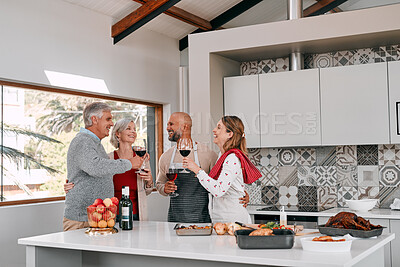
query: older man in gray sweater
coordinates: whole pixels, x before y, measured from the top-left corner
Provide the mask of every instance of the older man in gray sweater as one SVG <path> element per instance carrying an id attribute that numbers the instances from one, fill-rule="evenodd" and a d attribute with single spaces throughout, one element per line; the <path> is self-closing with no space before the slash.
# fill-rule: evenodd
<path id="1" fill-rule="evenodd" d="M 86 207 L 93 203 L 96 198 L 110 198 L 114 196 L 113 179 L 113 175 L 126 172 L 132 168 L 138 168 L 142 163 L 143 159 L 139 157 L 135 157 L 130 159 L 120 159 L 116 160 L 110 159 L 101 143 L 101 139 L 109 135 L 109 131 L 113 124 L 112 120 L 111 109 L 107 104 L 100 102 L 95 102 L 86 106 L 83 113 L 85 128 L 82 128 L 72 141 L 69 147 L 67 157 L 67 164 L 68 180 L 75 185 L 66 196 L 63 225 L 64 231 L 73 230 L 88 227 Z"/>

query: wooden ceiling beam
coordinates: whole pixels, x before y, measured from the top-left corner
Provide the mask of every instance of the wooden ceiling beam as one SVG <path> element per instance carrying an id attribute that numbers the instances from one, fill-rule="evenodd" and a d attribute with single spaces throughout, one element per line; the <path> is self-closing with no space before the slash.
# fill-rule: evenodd
<path id="1" fill-rule="evenodd" d="M 184 10 L 180 8 L 174 6 L 163 12 L 165 14 L 175 18 L 179 20 L 206 31 L 212 29 L 211 23 L 208 21 L 191 13 Z M 134 1 L 141 4 L 145 4 L 149 0 L 132 0 Z"/>
<path id="2" fill-rule="evenodd" d="M 174 5 L 181 0 L 149 0 L 140 7 L 113 25 L 111 31 L 111 35 L 114 39 L 114 44 L 115 44 L 127 36 L 131 33 L 136 30 Z"/>
<path id="3" fill-rule="evenodd" d="M 348 0 L 319 0 L 318 2 L 305 9 L 303 12 L 303 16 L 306 17 L 315 16 L 319 15 L 324 14 L 329 11 L 337 7 L 347 1 Z"/>
<path id="4" fill-rule="evenodd" d="M 331 10 L 334 11 L 336 13 L 343 12 L 343 10 L 338 7 L 334 8 Z"/>
<path id="5" fill-rule="evenodd" d="M 171 8 L 164 12 L 166 14 L 177 19 L 187 23 L 191 25 L 202 29 L 207 31 L 212 29 L 211 23 L 208 21 L 204 19 L 186 11 L 177 7 L 171 7 Z"/>

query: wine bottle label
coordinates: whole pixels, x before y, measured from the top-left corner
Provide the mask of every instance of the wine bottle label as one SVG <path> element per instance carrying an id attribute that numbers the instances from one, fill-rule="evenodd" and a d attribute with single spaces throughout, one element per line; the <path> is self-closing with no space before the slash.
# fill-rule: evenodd
<path id="1" fill-rule="evenodd" d="M 122 215 L 121 217 L 122 221 L 129 221 L 129 207 L 122 207 Z"/>

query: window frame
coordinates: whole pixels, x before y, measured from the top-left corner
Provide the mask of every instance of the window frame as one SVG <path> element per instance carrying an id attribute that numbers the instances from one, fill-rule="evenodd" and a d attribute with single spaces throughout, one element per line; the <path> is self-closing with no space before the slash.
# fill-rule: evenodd
<path id="1" fill-rule="evenodd" d="M 25 89 L 35 90 L 55 93 L 78 96 L 96 98 L 106 100 L 118 101 L 127 103 L 138 104 L 154 107 L 155 108 L 156 142 L 156 146 L 155 146 L 157 158 L 156 163 L 156 169 L 158 169 L 158 160 L 161 156 L 163 152 L 163 105 L 161 104 L 144 101 L 140 101 L 127 98 L 120 97 L 89 92 L 85 92 L 61 87 L 56 87 L 45 85 L 30 83 L 8 80 L 4 79 L 0 79 L 0 86 L 7 86 L 20 88 Z M 18 200 L 8 201 L 0 201 L 0 207 L 4 206 L 21 205 L 39 203 L 56 201 L 65 200 L 65 196 L 59 196 L 55 197 L 41 198 Z"/>

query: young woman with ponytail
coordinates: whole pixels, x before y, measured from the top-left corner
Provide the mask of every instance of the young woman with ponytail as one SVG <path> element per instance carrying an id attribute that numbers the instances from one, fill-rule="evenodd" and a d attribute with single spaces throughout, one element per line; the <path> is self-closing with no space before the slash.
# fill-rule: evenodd
<path id="1" fill-rule="evenodd" d="M 194 161 L 189 158 L 184 158 L 183 163 L 184 167 L 189 169 L 195 173 L 199 181 L 205 189 L 213 195 L 211 215 L 213 222 L 233 222 L 238 221 L 246 223 L 251 223 L 250 217 L 246 209 L 238 203 L 237 198 L 244 195 L 244 184 L 250 184 L 260 178 L 261 174 L 255 166 L 250 161 L 247 156 L 246 140 L 242 121 L 237 116 L 226 116 L 221 119 L 213 130 L 214 138 L 214 143 L 220 148 L 220 156 L 217 162 L 208 175 Z"/>

